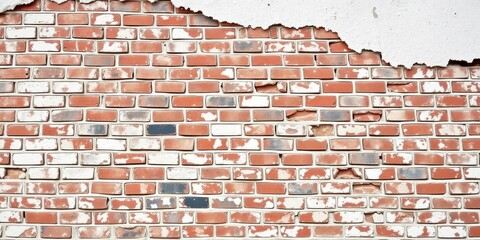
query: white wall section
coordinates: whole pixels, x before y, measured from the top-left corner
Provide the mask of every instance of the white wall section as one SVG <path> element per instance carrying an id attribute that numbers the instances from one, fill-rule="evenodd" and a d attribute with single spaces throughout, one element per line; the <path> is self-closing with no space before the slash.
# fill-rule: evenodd
<path id="1" fill-rule="evenodd" d="M 267 28 L 272 25 L 279 24 L 289 27 L 298 28 L 306 26 L 313 26 L 322 27 L 337 32 L 342 40 L 346 42 L 351 49 L 360 52 L 365 49 L 381 52 L 383 60 L 395 66 L 403 65 L 409 67 L 416 63 L 423 63 L 429 66 L 446 66 L 450 60 L 461 60 L 471 62 L 475 59 L 480 57 L 480 22 L 477 17 L 480 9 L 480 1 L 476 0 L 453 1 L 449 0 L 424 0 L 418 1 L 394 0 L 248 0 L 172 0 L 175 6 L 188 8 L 194 11 L 200 11 L 205 15 L 210 16 L 217 20 L 235 23 L 245 26 Z"/>
<path id="2" fill-rule="evenodd" d="M 394 66 L 402 65 L 408 67 L 417 63 L 429 66 L 446 66 L 450 60 L 454 60 L 471 62 L 475 59 L 480 57 L 480 24 L 477 14 L 480 9 L 480 1 L 474 0 L 453 1 L 449 0 L 424 0 L 418 1 L 396 0 L 253 0 L 171 0 L 175 6 L 188 8 L 194 11 L 200 11 L 205 15 L 221 21 L 235 23 L 245 26 L 267 28 L 272 25 L 279 24 L 289 27 L 298 28 L 306 26 L 322 27 L 337 32 L 342 40 L 346 42 L 351 49 L 360 52 L 365 49 L 380 52 L 384 60 Z M 9 0 L 0 2 L 0 11 L 12 10 L 15 6 L 30 3 L 34 0 Z M 96 0 L 78 0 L 87 4 Z M 67 0 L 51 0 L 60 3 Z"/>

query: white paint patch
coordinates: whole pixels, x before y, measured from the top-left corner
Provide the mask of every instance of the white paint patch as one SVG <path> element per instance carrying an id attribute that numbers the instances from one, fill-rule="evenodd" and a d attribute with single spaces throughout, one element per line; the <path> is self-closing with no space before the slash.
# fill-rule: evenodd
<path id="1" fill-rule="evenodd" d="M 171 0 L 175 6 L 188 8 L 194 11 L 200 11 L 204 14 L 220 21 L 232 22 L 245 26 L 267 28 L 272 25 L 277 24 L 295 28 L 310 26 L 324 27 L 337 32 L 350 48 L 358 52 L 367 49 L 381 52 L 383 59 L 394 66 L 403 65 L 409 68 L 416 63 L 424 63 L 430 66 L 445 66 L 450 59 L 470 61 L 480 57 L 480 46 L 477 42 L 480 32 L 471 30 L 480 28 L 480 22 L 476 20 L 480 2 L 475 0 L 463 1 L 459 4 L 452 5 L 450 0 L 424 0 L 421 4 L 404 1 L 392 0 L 388 1 L 380 0 L 353 1 L 345 0 L 334 1 L 322 0 L 306 0 L 293 2 L 286 0 L 206 0 L 202 1 L 190 0 Z M 418 42 L 428 43 L 419 48 Z M 291 34 L 296 36 L 301 34 L 297 31 Z M 352 26 L 351 19 L 355 19 L 355 26 Z"/>
<path id="2" fill-rule="evenodd" d="M 242 150 L 259 150 L 260 148 L 260 144 L 258 140 L 256 139 L 250 139 L 242 146 L 238 146 L 237 149 Z"/>
<path id="3" fill-rule="evenodd" d="M 242 125 L 238 124 L 217 124 L 211 126 L 211 134 L 214 136 L 238 136 L 242 135 Z"/>
<path id="4" fill-rule="evenodd" d="M 197 154 L 194 153 L 190 154 L 183 154 L 182 158 L 188 162 L 188 163 L 192 164 L 196 164 L 201 165 L 206 164 L 209 160 L 209 159 L 208 155 L 201 154 Z"/>
<path id="5" fill-rule="evenodd" d="M 50 43 L 51 42 L 39 41 L 32 41 L 31 44 L 31 51 L 45 52 L 48 51 L 59 51 L 59 48 L 58 43 L 54 42 Z"/>
<path id="6" fill-rule="evenodd" d="M 251 227 L 249 230 L 249 236 L 254 237 L 266 238 L 275 237 L 277 234 L 277 228 L 275 227 L 266 228 L 265 230 L 261 231 L 256 231 L 256 227 Z"/>
<path id="7" fill-rule="evenodd" d="M 284 198 L 283 201 L 281 201 L 279 200 L 278 204 L 282 204 L 288 209 L 299 209 L 303 208 L 304 203 L 304 199 L 302 198 Z"/>
<path id="8" fill-rule="evenodd" d="M 123 50 L 124 44 L 121 42 L 105 42 L 103 45 L 102 49 L 99 51 L 104 52 L 114 52 L 112 53 L 118 52 L 122 52 Z M 128 77 L 128 74 L 127 75 Z"/>
<path id="9" fill-rule="evenodd" d="M 114 16 L 111 14 L 104 14 L 102 15 L 98 15 L 95 20 L 94 25 L 107 25 L 109 24 L 114 25 L 118 24 L 118 22 L 114 20 Z"/>
<path id="10" fill-rule="evenodd" d="M 10 237 L 19 238 L 23 236 L 21 235 L 28 231 L 31 231 L 31 234 L 34 235 L 37 233 L 36 230 L 37 229 L 33 226 L 29 226 L 13 225 L 9 225 L 11 226 L 6 226 L 5 231 L 5 235 L 6 237 Z"/>
<path id="11" fill-rule="evenodd" d="M 201 117 L 206 121 L 213 121 L 217 120 L 217 115 L 210 112 L 205 112 L 207 113 L 201 113 Z"/>
<path id="12" fill-rule="evenodd" d="M 217 149 L 222 146 L 222 141 L 219 139 L 215 139 L 215 141 L 213 147 L 215 149 Z"/>
<path id="13" fill-rule="evenodd" d="M 347 227 L 346 231 L 345 236 L 350 237 L 366 237 L 373 236 L 374 233 L 373 228 L 368 228 L 366 231 L 356 226 L 350 226 L 352 227 Z"/>
<path id="14" fill-rule="evenodd" d="M 464 135 L 466 131 L 466 126 L 464 125 L 443 125 L 438 128 L 438 133 L 441 135 L 453 135 L 457 136 Z"/>
<path id="15" fill-rule="evenodd" d="M 32 39 L 36 37 L 36 28 L 34 27 L 7 27 L 5 31 L 5 37 L 7 38 L 16 39 L 23 38 Z"/>
<path id="16" fill-rule="evenodd" d="M 124 29 L 119 29 L 117 33 L 117 38 L 124 39 L 133 39 L 135 36 L 135 29 L 130 29 L 122 28 Z"/>
<path id="17" fill-rule="evenodd" d="M 326 198 L 319 197 L 315 197 L 313 198 L 307 198 L 307 207 L 309 208 L 316 209 L 335 208 L 336 202 L 334 197 L 324 197 Z"/>
<path id="18" fill-rule="evenodd" d="M 167 178 L 170 179 L 174 180 L 177 179 L 197 179 L 198 177 L 197 169 L 191 168 L 169 168 L 167 171 Z"/>
<path id="19" fill-rule="evenodd" d="M 436 93 L 441 92 L 439 93 L 445 92 L 449 89 L 445 89 L 440 83 L 441 82 L 424 82 L 422 88 L 423 92 L 428 93 Z"/>
<path id="20" fill-rule="evenodd" d="M 56 28 L 54 27 L 43 27 L 41 28 L 40 29 L 40 37 L 45 38 L 51 38 L 55 36 L 56 32 Z"/>
<path id="21" fill-rule="evenodd" d="M 363 222 L 364 216 L 363 212 L 340 212 L 338 213 L 341 219 L 339 222 L 344 223 L 359 223 Z"/>
<path id="22" fill-rule="evenodd" d="M 306 87 L 296 83 L 291 83 L 290 87 L 290 91 L 293 93 L 319 93 L 320 91 L 320 83 L 310 82 Z"/>
<path id="23" fill-rule="evenodd" d="M 357 78 L 368 78 L 369 76 L 369 70 L 365 68 L 361 68 L 357 69 L 353 69 L 352 71 L 356 73 L 357 73 Z"/>
<path id="24" fill-rule="evenodd" d="M 25 14 L 24 20 L 25 24 L 54 24 L 55 22 L 55 16 L 52 12 L 52 14 Z"/>
<path id="25" fill-rule="evenodd" d="M 230 68 L 226 69 L 224 69 L 221 73 L 221 75 L 227 77 L 225 78 L 233 79 L 234 77 L 234 70 Z"/>
<path id="26" fill-rule="evenodd" d="M 241 103 L 241 107 L 269 107 L 269 97 L 267 96 L 246 96 Z"/>
<path id="27" fill-rule="evenodd" d="M 407 229 L 407 236 L 409 237 L 416 238 L 421 236 L 428 237 L 434 236 L 436 227 L 431 226 L 408 226 Z"/>
<path id="28" fill-rule="evenodd" d="M 470 179 L 480 179 L 480 168 L 466 168 L 465 171 L 465 178 Z"/>
<path id="29" fill-rule="evenodd" d="M 158 165 L 177 165 L 179 162 L 179 154 L 177 153 L 149 153 L 148 156 L 148 162 L 149 164 Z"/>
<path id="30" fill-rule="evenodd" d="M 465 238 L 467 235 L 466 227 L 464 226 L 442 226 L 438 227 L 438 237 L 441 238 Z"/>
<path id="31" fill-rule="evenodd" d="M 442 221 L 446 221 L 447 218 L 446 213 L 447 212 L 430 212 L 432 216 L 426 219 L 425 220 L 426 223 L 441 223 Z"/>

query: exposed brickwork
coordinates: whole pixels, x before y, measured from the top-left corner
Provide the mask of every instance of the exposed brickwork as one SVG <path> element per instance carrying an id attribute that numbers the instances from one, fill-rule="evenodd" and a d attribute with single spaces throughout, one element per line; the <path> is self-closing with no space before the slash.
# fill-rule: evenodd
<path id="1" fill-rule="evenodd" d="M 429 68 L 417 66 L 410 70 L 390 67 L 375 53 L 354 54 L 333 32 L 311 28 L 296 30 L 276 26 L 267 30 L 251 29 L 216 21 L 182 9 L 175 9 L 170 2 L 108 1 L 80 4 L 70 0 L 62 4 L 39 0 L 0 15 L 0 122 L 0 238 L 207 238 L 351 238 L 480 238 L 479 156 L 480 144 L 480 67 Z"/>

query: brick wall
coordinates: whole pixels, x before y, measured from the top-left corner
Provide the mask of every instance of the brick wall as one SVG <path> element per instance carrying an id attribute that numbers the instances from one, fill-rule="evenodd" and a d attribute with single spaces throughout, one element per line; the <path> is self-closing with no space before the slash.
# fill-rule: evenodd
<path id="1" fill-rule="evenodd" d="M 351 238 L 480 238 L 479 212 L 480 88 L 480 67 L 454 65 L 444 68 L 415 67 L 411 69 L 391 68 L 374 52 L 354 53 L 334 33 L 314 28 L 295 30 L 276 26 L 266 30 L 246 28 L 216 21 L 182 9 L 175 9 L 170 2 L 104 1 L 82 4 L 69 0 L 62 4 L 38 0 L 0 15 L 0 133 L 0 230 L 2 238 L 208 238 Z"/>

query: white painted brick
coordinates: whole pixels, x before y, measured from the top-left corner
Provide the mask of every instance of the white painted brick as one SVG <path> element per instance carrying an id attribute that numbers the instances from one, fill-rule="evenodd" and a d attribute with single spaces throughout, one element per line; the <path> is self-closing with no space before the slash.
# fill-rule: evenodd
<path id="1" fill-rule="evenodd" d="M 96 25 L 115 25 L 120 23 L 114 20 L 114 15 L 110 14 L 100 14 L 96 16 L 95 21 L 91 24 Z M 101 2 L 95 2 L 98 3 L 103 3 Z M 93 8 L 92 10 L 94 10 Z"/>
<path id="2" fill-rule="evenodd" d="M 116 38 L 121 39 L 134 39 L 136 35 L 135 36 L 136 30 L 137 29 L 129 28 L 119 28 L 117 34 Z"/>
<path id="3" fill-rule="evenodd" d="M 80 154 L 80 161 L 81 165 L 110 165 L 111 161 L 111 155 L 108 153 L 84 153 Z"/>
<path id="4" fill-rule="evenodd" d="M 464 170 L 465 174 L 464 174 L 466 179 L 480 179 L 480 168 L 465 168 Z"/>
<path id="5" fill-rule="evenodd" d="M 15 39 L 23 39 L 23 38 L 27 39 L 31 39 L 36 38 L 36 28 L 34 27 L 7 27 L 5 32 L 6 38 Z"/>
<path id="6" fill-rule="evenodd" d="M 215 164 L 220 165 L 243 165 L 247 163 L 247 154 L 245 153 L 229 153 L 227 154 L 214 154 L 213 157 Z"/>
<path id="7" fill-rule="evenodd" d="M 320 93 L 320 83 L 313 82 L 309 82 L 299 83 L 292 82 L 291 84 L 290 82 L 290 92 L 293 93 L 301 94 L 302 93 Z"/>
<path id="8" fill-rule="evenodd" d="M 31 41 L 29 42 L 30 48 L 32 52 L 56 52 L 60 51 L 61 45 L 60 47 L 60 43 L 56 42 L 50 42 L 38 40 L 36 41 Z"/>
<path id="9" fill-rule="evenodd" d="M 270 103 L 269 98 L 269 96 L 245 96 L 241 102 L 241 107 L 269 107 Z"/>
<path id="10" fill-rule="evenodd" d="M 159 165 L 178 165 L 179 163 L 179 154 L 177 153 L 150 153 L 147 155 L 148 163 L 148 164 Z"/>
<path id="11" fill-rule="evenodd" d="M 350 226 L 346 228 L 345 235 L 347 237 L 368 237 L 373 235 L 374 233 L 374 227 L 371 227 L 367 229 L 364 229 L 358 226 Z"/>
<path id="12" fill-rule="evenodd" d="M 174 28 L 172 31 L 172 39 L 176 40 L 183 39 L 202 39 L 202 34 L 200 34 L 197 36 L 192 36 L 189 34 L 187 30 L 179 28 Z"/>
<path id="13" fill-rule="evenodd" d="M 7 149 L 8 146 L 8 150 L 20 150 L 22 147 L 22 140 L 20 139 L 0 139 L 0 149 Z"/>
<path id="14" fill-rule="evenodd" d="M 129 140 L 130 149 L 133 150 L 160 150 L 161 148 L 161 141 L 160 139 L 150 138 L 135 138 Z"/>
<path id="15" fill-rule="evenodd" d="M 58 27 L 40 27 L 39 30 L 39 37 L 42 38 L 53 38 L 57 32 L 57 28 L 60 28 Z M 68 27 L 64 27 L 63 29 L 68 31 L 69 29 Z"/>
<path id="16" fill-rule="evenodd" d="M 28 171 L 29 178 L 32 179 L 39 179 L 52 180 L 59 179 L 60 172 L 59 168 L 30 168 Z"/>
<path id="17" fill-rule="evenodd" d="M 25 142 L 25 149 L 28 150 L 54 150 L 58 149 L 58 146 L 57 139 L 49 138 L 45 138 L 41 139 L 26 139 Z"/>
<path id="18" fill-rule="evenodd" d="M 51 24 L 55 24 L 55 16 L 52 12 L 52 14 L 42 14 L 26 13 L 24 17 L 24 23 L 27 24 L 33 24 L 33 25 L 37 24 L 46 25 Z"/>
<path id="19" fill-rule="evenodd" d="M 126 140 L 122 139 L 97 139 L 96 146 L 97 149 L 100 150 L 117 150 L 119 151 L 126 150 Z"/>
<path id="20" fill-rule="evenodd" d="M 382 168 L 366 168 L 365 171 L 365 178 L 371 180 L 379 179 L 380 175 L 382 174 L 384 169 Z"/>
<path id="21" fill-rule="evenodd" d="M 317 209 L 328 209 L 335 208 L 336 204 L 336 201 L 334 197 L 309 197 L 306 202 L 308 208 Z"/>
<path id="22" fill-rule="evenodd" d="M 44 163 L 43 154 L 39 153 L 14 153 L 12 157 L 13 163 L 15 165 L 41 165 Z"/>
<path id="23" fill-rule="evenodd" d="M 104 53 L 121 53 L 128 52 L 128 44 L 127 42 L 111 41 L 107 41 L 109 42 L 104 42 L 100 50 L 99 48 L 99 52 Z M 128 73 L 126 75 L 128 78 Z"/>
<path id="24" fill-rule="evenodd" d="M 37 234 L 37 230 L 36 226 L 20 225 L 10 225 L 5 227 L 5 236 L 8 237 L 17 238 L 21 238 L 23 233 L 25 232 L 29 232 L 33 235 L 35 235 Z"/>
<path id="25" fill-rule="evenodd" d="M 21 222 L 22 218 L 22 212 L 20 211 L 0 211 L 0 223 L 18 222 Z"/>
<path id="26" fill-rule="evenodd" d="M 189 180 L 198 179 L 198 170 L 194 168 L 182 168 L 178 167 L 180 168 L 168 168 L 167 171 L 167 178 L 173 180 L 182 180 L 180 179 Z"/>
<path id="27" fill-rule="evenodd" d="M 49 82 L 41 81 L 37 82 L 18 82 L 17 85 L 17 92 L 20 93 L 45 93 L 49 92 Z"/>
<path id="28" fill-rule="evenodd" d="M 446 160 L 447 164 L 459 164 L 457 163 L 456 163 L 455 159 L 461 158 L 465 165 L 477 165 L 479 160 L 479 158 L 478 154 L 471 153 L 467 153 L 463 152 L 464 153 L 450 153 L 446 155 Z"/>
<path id="29" fill-rule="evenodd" d="M 407 236 L 408 237 L 412 238 L 425 237 L 434 237 L 436 232 L 436 227 L 432 226 L 407 226 L 406 230 Z"/>
<path id="30" fill-rule="evenodd" d="M 438 237 L 441 238 L 466 238 L 467 236 L 467 231 L 465 226 L 440 226 L 436 229 L 438 229 Z"/>
<path id="31" fill-rule="evenodd" d="M 21 110 L 17 112 L 17 120 L 21 122 L 43 122 L 48 121 L 49 117 L 49 111 L 39 111 L 31 110 L 24 111 L 26 110 Z"/>
<path id="32" fill-rule="evenodd" d="M 241 136 L 242 134 L 242 125 L 240 124 L 216 124 L 211 126 L 211 134 L 214 136 Z"/>
<path id="33" fill-rule="evenodd" d="M 64 107 L 65 105 L 65 97 L 63 96 L 35 96 L 34 95 L 33 100 L 34 107 Z"/>
<path id="34" fill-rule="evenodd" d="M 94 175 L 94 168 L 64 168 L 62 172 L 63 176 L 63 179 L 71 180 L 76 179 L 80 180 L 81 179 L 93 179 Z"/>
<path id="35" fill-rule="evenodd" d="M 52 165 L 74 165 L 78 163 L 78 158 L 77 153 L 48 153 L 46 159 L 47 157 L 47 164 Z"/>
<path id="36" fill-rule="evenodd" d="M 83 83 L 81 82 L 75 82 L 71 81 L 73 82 L 54 82 L 53 85 L 53 93 L 83 93 Z"/>
<path id="37" fill-rule="evenodd" d="M 207 154 L 186 153 L 185 153 L 183 154 L 182 155 L 182 162 L 186 162 L 184 164 L 189 163 L 187 164 L 202 165 L 207 164 L 210 159 L 211 161 L 211 156 L 210 156 Z"/>

